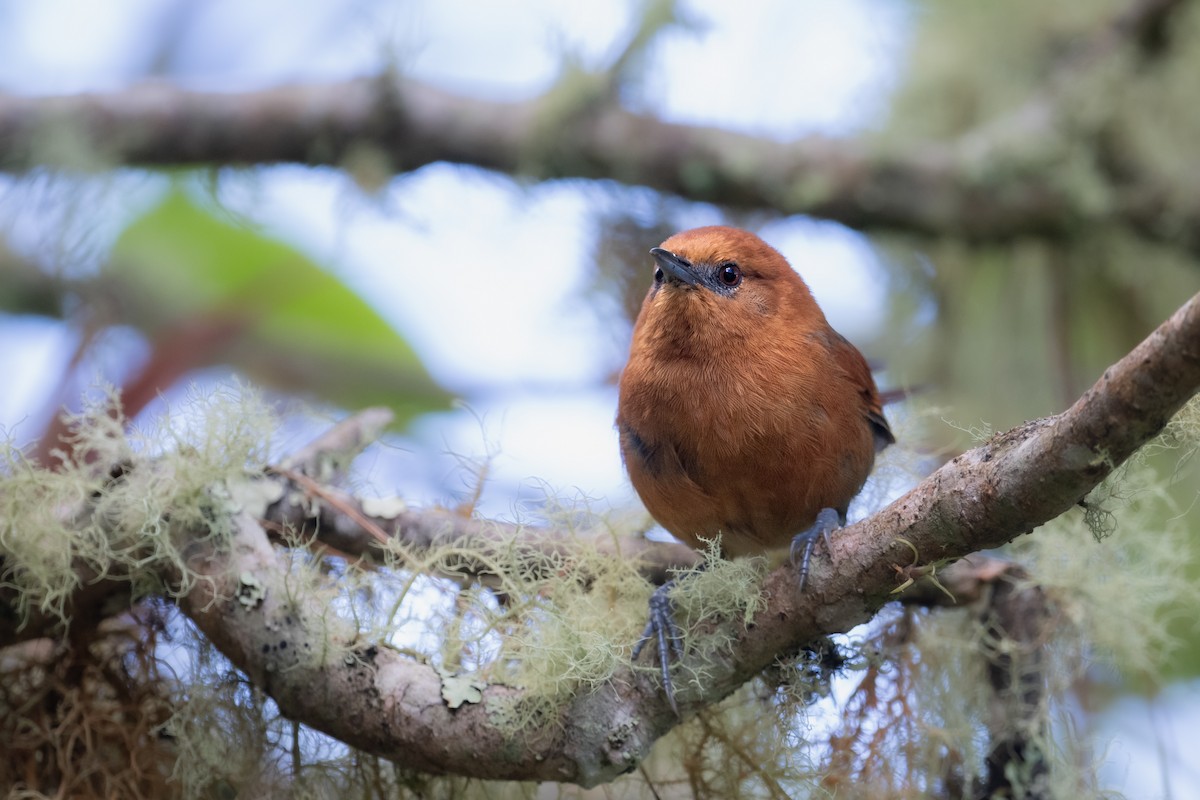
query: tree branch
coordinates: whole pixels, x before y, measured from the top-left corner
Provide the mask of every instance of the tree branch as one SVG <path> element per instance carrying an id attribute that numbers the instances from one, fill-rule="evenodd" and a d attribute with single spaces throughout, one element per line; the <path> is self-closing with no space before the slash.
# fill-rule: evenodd
<path id="1" fill-rule="evenodd" d="M 640 572 L 650 582 L 660 584 L 669 579 L 671 570 L 696 566 L 702 560 L 696 552 L 677 542 L 656 541 L 640 536 L 619 535 L 610 530 L 572 530 L 483 520 L 445 509 L 431 508 L 397 510 L 389 516 L 367 514 L 361 500 L 331 487 L 322 488 L 322 496 L 305 495 L 301 486 L 285 492 L 279 502 L 269 507 L 266 519 L 302 536 L 309 536 L 345 555 L 382 559 L 383 547 L 363 524 L 364 520 L 390 538 L 420 551 L 451 545 L 469 546 L 477 555 L 477 559 L 464 554 L 447 577 L 468 584 L 477 580 L 491 586 L 492 566 L 497 554 L 514 550 L 537 557 L 528 560 L 546 563 L 548 555 L 568 558 L 587 540 L 600 552 L 615 555 L 638 563 Z"/>
<path id="2" fill-rule="evenodd" d="M 1128 7 L 1079 40 L 1041 89 L 1013 111 L 949 141 L 910 142 L 893 151 L 867 142 L 811 136 L 784 143 L 710 127 L 672 124 L 621 109 L 611 83 L 626 66 L 623 56 L 607 74 L 580 77 L 574 72 L 542 96 L 529 101 L 505 103 L 463 97 L 390 74 L 335 83 L 291 86 L 241 93 L 195 92 L 157 82 L 111 92 L 39 97 L 0 94 L 0 171 L 22 171 L 46 164 L 89 169 L 116 164 L 147 167 L 291 163 L 348 166 L 364 151 L 383 156 L 384 170 L 406 171 L 443 160 L 539 179 L 570 178 L 610 179 L 726 206 L 823 217 L 854 227 L 988 240 L 1027 235 L 1066 236 L 1085 227 L 1126 224 L 1146 238 L 1200 249 L 1200 207 L 1182 207 L 1181 192 L 1138 164 L 1123 164 L 1124 175 L 1110 172 L 1107 203 L 1077 189 L 1060 168 L 1068 146 L 1046 149 L 1046 140 L 1080 139 L 1069 148 L 1106 146 L 1101 131 L 1075 129 L 1064 98 L 1077 88 L 1079 74 L 1090 74 L 1120 51 L 1132 48 L 1147 61 L 1163 53 L 1170 26 L 1185 0 L 1133 0 Z M 637 52 L 672 13 L 668 3 L 651 11 L 626 52 Z"/>
<path id="3" fill-rule="evenodd" d="M 599 552 L 635 562 L 644 578 L 662 585 L 676 569 L 694 568 L 702 560 L 699 554 L 679 542 L 654 540 L 605 528 L 575 530 L 486 520 L 442 508 L 410 508 L 397 497 L 382 502 L 393 510 L 386 512 L 368 510 L 372 503 L 332 486 L 356 455 L 381 435 L 394 416 L 387 408 L 370 408 L 350 416 L 286 459 L 279 470 L 270 470 L 258 480 L 276 485 L 265 492 L 278 498 L 267 507 L 261 521 L 269 529 L 308 540 L 344 555 L 382 563 L 387 558 L 378 533 L 418 552 L 454 544 L 468 548 L 477 556 L 457 559 L 454 572 L 441 576 L 467 585 L 474 581 L 493 585 L 492 567 L 499 554 L 526 553 L 531 563 L 546 564 L 555 556 L 567 559 L 586 541 Z M 100 576 L 91 566 L 77 565 L 78 588 L 65 603 L 65 616 L 75 625 L 120 613 L 131 605 L 130 576 L 114 569 Z M 60 632 L 63 620 L 56 614 L 33 609 L 23 616 L 15 588 L 0 585 L 0 648 Z M 318 494 L 288 475 L 298 473 L 321 485 Z"/>
<path id="4" fill-rule="evenodd" d="M 433 668 L 375 643 L 356 643 L 357 630 L 289 586 L 290 568 L 259 522 L 243 513 L 236 518 L 237 536 L 232 552 L 199 551 L 192 567 L 206 576 L 181 603 L 200 629 L 241 669 L 276 700 L 285 714 L 362 749 L 432 773 L 468 770 L 476 777 L 569 781 L 593 786 L 636 766 L 657 738 L 678 722 L 658 687 L 654 671 L 625 668 L 610 683 L 579 695 L 543 727 L 517 736 L 490 716 L 497 702 L 522 690 L 498 685 L 484 688 L 482 702 L 450 710 L 441 699 L 441 678 Z M 1153 437 L 1200 386 L 1200 298 L 1198 294 L 1105 375 L 1065 413 L 1026 423 L 951 461 L 885 510 L 843 531 L 833 541 L 831 559 L 815 564 L 806 593 L 797 595 L 793 571 L 784 567 L 768 575 L 763 587 L 767 606 L 747 628 L 738 621 L 723 622 L 736 644 L 715 663 L 705 654 L 705 685 L 684 684 L 676 693 L 685 712 L 722 699 L 778 658 L 820 635 L 850 630 L 889 601 L 896 582 L 894 564 L 915 547 L 924 561 L 953 560 L 980 549 L 996 547 L 1069 509 L 1144 442 Z M 352 427 L 379 422 L 368 413 L 305 451 L 293 469 L 324 461 L 338 442 L 360 445 L 364 437 Z M 413 527 L 420 535 L 487 538 L 481 525 L 447 513 L 436 522 L 418 518 Z M 117 596 L 124 579 L 88 583 L 86 600 L 95 602 L 100 587 Z M 317 513 L 299 520 L 306 527 L 341 524 Z M 547 541 L 565 547 L 569 534 L 549 532 Z M 0 610 L 16 608 L 8 597 Z M 681 668 L 699 667 L 685 658 Z"/>
<path id="5" fill-rule="evenodd" d="M 491 566 L 500 552 L 510 553 L 514 547 L 546 563 L 546 556 L 568 557 L 585 541 L 591 542 L 600 553 L 615 555 L 636 562 L 643 576 L 652 583 L 663 584 L 675 569 L 696 567 L 702 559 L 693 549 L 674 541 L 654 541 L 641 536 L 618 535 L 610 529 L 569 530 L 480 519 L 451 510 L 434 508 L 412 509 L 397 498 L 383 504 L 395 506 L 388 514 L 368 511 L 366 501 L 326 485 L 316 496 L 282 472 L 275 473 L 282 482 L 278 500 L 267 509 L 265 520 L 297 535 L 308 536 L 346 555 L 382 559 L 386 553 L 377 533 L 420 551 L 451 545 L 469 545 L 479 556 L 474 560 L 465 555 L 456 564 L 454 574 L 443 576 L 466 583 L 477 579 L 490 584 Z M 391 411 L 375 407 L 353 415 L 286 460 L 283 465 L 326 481 L 381 432 L 391 420 Z"/>
<path id="6" fill-rule="evenodd" d="M 990 739 L 986 761 L 986 772 L 977 796 L 983 798 L 1023 796 L 1029 800 L 1047 800 L 1052 797 L 1045 749 L 1047 740 L 1045 650 L 1053 635 L 1053 617 L 1045 592 L 1036 585 L 1021 585 L 1022 571 L 1015 567 L 1009 579 L 994 583 L 984 619 L 988 634 L 982 644 L 982 654 L 987 660 L 987 679 L 994 695 L 987 721 Z"/>
<path id="7" fill-rule="evenodd" d="M 359 748 L 432 773 L 468 771 L 474 777 L 569 781 L 594 786 L 636 766 L 656 739 L 678 722 L 661 692 L 654 670 L 623 668 L 608 684 L 579 694 L 544 726 L 518 735 L 494 720 L 495 704 L 523 690 L 499 685 L 485 687 L 481 702 L 450 709 L 441 699 L 441 678 L 433 668 L 389 648 L 357 640 L 358 631 L 323 605 L 290 588 L 291 572 L 285 553 L 271 546 L 261 522 L 241 512 L 234 520 L 238 534 L 230 552 L 217 552 L 197 543 L 191 567 L 205 576 L 180 604 L 212 642 L 276 700 L 284 713 Z M 915 547 L 924 562 L 953 560 L 980 549 L 996 547 L 1067 511 L 1161 427 L 1200 387 L 1200 295 L 1195 296 L 1104 376 L 1069 409 L 1058 416 L 1025 423 L 954 459 L 882 511 L 842 532 L 833 540 L 830 557 L 815 564 L 805 594 L 797 594 L 793 570 L 783 567 L 767 576 L 762 589 L 767 605 L 747 627 L 738 619 L 719 623 L 735 641 L 729 652 L 684 657 L 679 669 L 704 667 L 704 686 L 686 682 L 676 693 L 685 714 L 723 698 L 777 659 L 819 636 L 847 630 L 867 620 L 894 596 L 895 566 Z M 396 534 L 489 541 L 485 526 L 446 512 L 444 517 L 417 517 L 411 529 L 398 525 Z M 359 446 L 365 438 L 353 426 L 380 422 L 368 413 L 305 451 L 293 470 L 324 461 L 338 441 Z M 84 591 L 118 595 L 124 579 L 92 581 Z M 345 525 L 314 512 L 298 521 L 306 529 Z M 569 533 L 531 533 L 535 549 L 539 540 L 566 547 Z M 16 608 L 11 598 L 5 597 L 0 611 Z M 0 622 L 12 632 L 11 620 L 0 612 Z M 278 520 L 291 521 L 279 505 Z"/>
<path id="8" fill-rule="evenodd" d="M 685 685 L 676 691 L 685 712 L 722 699 L 779 657 L 822 634 L 845 631 L 867 620 L 892 597 L 895 563 L 912 544 L 926 561 L 960 558 L 976 550 L 999 546 L 1068 510 L 1149 438 L 1200 388 L 1200 298 L 1198 294 L 1105 375 L 1068 410 L 1057 416 L 1026 423 L 954 459 L 883 511 L 841 532 L 833 541 L 831 559 L 815 566 L 806 593 L 796 593 L 794 571 L 784 567 L 768 575 L 763 587 L 768 607 L 745 629 L 738 620 L 724 623 L 737 640 L 720 662 L 705 661 L 705 686 Z M 501 698 L 521 690 L 495 685 L 484 689 L 482 702 L 451 710 L 440 700 L 439 679 L 434 669 L 388 649 L 362 644 L 353 659 L 322 661 L 311 655 L 329 637 L 327 608 L 310 608 L 286 592 L 288 569 L 253 520 L 241 519 L 238 547 L 229 555 L 213 554 L 202 569 L 210 575 L 184 603 L 185 610 L 228 657 L 277 700 L 283 712 L 356 747 L 434 773 L 469 771 L 475 777 L 570 781 L 590 787 L 634 768 L 656 739 L 677 723 L 651 671 L 623 670 L 609 684 L 579 695 L 542 729 L 518 736 L 495 724 L 489 712 Z M 265 589 L 263 602 L 252 609 L 238 600 L 247 575 Z M 333 633 L 351 645 L 354 630 Z"/>
<path id="9" fill-rule="evenodd" d="M 731 207 L 766 208 L 832 219 L 859 229 L 890 229 L 988 239 L 1029 234 L 1063 235 L 1084 221 L 1104 224 L 1116 212 L 1085 205 L 1041 163 L 1031 167 L 1010 149 L 981 147 L 987 136 L 967 136 L 960 142 L 920 142 L 895 153 L 860 141 L 812 136 L 784 143 L 714 128 L 672 124 L 624 110 L 613 102 L 564 103 L 555 91 L 528 102 L 504 103 L 460 97 L 410 80 L 382 77 L 322 85 L 294 86 L 237 94 L 188 91 L 161 84 L 147 84 L 113 92 L 37 98 L 0 95 L 0 170 L 21 171 L 46 163 L 93 167 L 95 162 L 136 166 L 297 163 L 344 166 L 353 154 L 367 149 L 386 156 L 394 170 L 404 171 L 442 160 L 542 179 L 573 177 L 615 180 Z M 52 129 L 72 131 L 70 155 L 50 149 L 63 137 L 47 135 Z M 83 152 L 86 164 L 71 163 Z"/>

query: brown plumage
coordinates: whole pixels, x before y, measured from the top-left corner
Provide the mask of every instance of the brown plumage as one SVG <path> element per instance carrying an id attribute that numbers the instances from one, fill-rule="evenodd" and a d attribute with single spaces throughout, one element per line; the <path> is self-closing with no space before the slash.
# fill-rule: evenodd
<path id="1" fill-rule="evenodd" d="M 793 546 L 793 559 L 802 550 L 801 587 L 812 546 L 835 523 L 831 508 L 842 521 L 849 503 L 865 483 L 877 451 L 893 441 L 868 364 L 858 350 L 831 327 L 802 279 L 779 253 L 752 232 L 713 225 L 676 234 L 651 251 L 656 263 L 655 278 L 636 321 L 629 360 L 622 374 L 617 420 L 622 454 L 633 485 L 652 516 L 673 535 L 695 548 L 719 534 L 722 554 L 733 557 Z M 652 612 L 647 634 L 657 633 L 667 693 L 674 705 L 667 668 L 666 643 L 677 635 L 664 594 Z"/>
<path id="2" fill-rule="evenodd" d="M 831 327 L 804 282 L 779 253 L 751 232 L 713 225 L 676 234 L 655 249 L 656 277 L 637 319 L 629 360 L 621 378 L 617 421 L 623 457 L 634 486 L 653 517 L 674 535 L 695 548 L 720 533 L 723 553 L 731 557 L 788 546 L 794 536 L 812 525 L 821 509 L 833 508 L 842 516 L 870 473 L 877 450 L 893 441 L 868 365 L 859 351 Z"/>

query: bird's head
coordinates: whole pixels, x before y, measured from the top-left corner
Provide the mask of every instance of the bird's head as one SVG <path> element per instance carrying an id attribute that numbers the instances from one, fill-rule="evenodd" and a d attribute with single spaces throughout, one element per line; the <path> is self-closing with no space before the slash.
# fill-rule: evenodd
<path id="1" fill-rule="evenodd" d="M 790 325 L 824 323 L 824 317 L 804 282 L 781 254 L 753 233 L 725 226 L 708 226 L 685 231 L 672 236 L 649 252 L 654 260 L 653 282 L 639 317 L 639 326 L 655 325 L 681 332 L 685 329 L 695 334 L 746 335 L 779 322 Z"/>

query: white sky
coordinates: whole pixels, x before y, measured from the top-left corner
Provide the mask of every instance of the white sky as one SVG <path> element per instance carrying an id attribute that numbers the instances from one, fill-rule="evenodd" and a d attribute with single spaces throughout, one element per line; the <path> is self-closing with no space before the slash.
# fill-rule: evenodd
<path id="1" fill-rule="evenodd" d="M 367 460 L 372 485 L 397 486 L 419 502 L 450 502 L 469 479 L 451 453 L 473 458 L 496 452 L 482 512 L 503 515 L 540 496 L 543 480 L 555 493 L 586 495 L 598 509 L 631 502 L 612 427 L 616 391 L 596 384 L 623 361 L 624 335 L 585 302 L 583 263 L 592 243 L 591 213 L 627 199 L 563 182 L 526 187 L 476 171 L 437 165 L 396 180 L 377 198 L 366 198 L 336 170 L 283 167 L 222 179 L 223 201 L 300 247 L 354 286 L 408 337 L 435 375 L 453 389 L 470 393 L 470 411 L 433 415 L 417 423 L 411 438 Z M 507 99 L 532 97 L 552 84 L 565 54 L 592 68 L 604 65 L 628 30 L 638 6 L 628 2 L 433 0 L 400 3 L 332 0 L 297 5 L 294 1 L 41 0 L 31 3 L 0 2 L 0 91 L 39 94 L 116 89 L 153 72 L 194 89 L 236 91 L 294 81 L 332 80 L 375 72 L 388 62 L 415 77 L 467 94 Z M 664 34 L 638 71 L 644 78 L 624 98 L 632 107 L 676 121 L 720 126 L 784 139 L 808 132 L 847 133 L 873 125 L 884 111 L 888 88 L 901 68 L 911 9 L 900 0 L 693 0 L 684 4 L 689 27 Z M 798 267 L 836 327 L 853 339 L 869 339 L 885 292 L 869 250 L 859 237 L 837 226 L 796 219 L 770 224 L 763 234 Z M 21 441 L 37 434 L 57 376 L 75 341 L 71 333 L 52 321 L 0 317 L 0 426 Z M 1133 797 L 1160 797 L 1157 752 L 1145 730 L 1121 736 L 1147 709 L 1143 706 L 1101 720 L 1116 740 L 1104 778 Z M 0 230 L 14 246 L 36 242 L 43 224 L 25 186 L 0 176 Z M 140 178 L 107 197 L 111 234 L 162 186 Z M 1196 730 L 1196 698 L 1152 707 L 1157 730 Z M 114 371 L 128 370 L 130 335 L 116 336 L 100 361 Z M 1196 775 L 1185 770 L 1177 776 L 1174 798 L 1198 797 Z M 687 224 L 718 222 L 716 210 L 697 205 Z M 155 51 L 164 27 L 174 30 L 173 47 Z"/>

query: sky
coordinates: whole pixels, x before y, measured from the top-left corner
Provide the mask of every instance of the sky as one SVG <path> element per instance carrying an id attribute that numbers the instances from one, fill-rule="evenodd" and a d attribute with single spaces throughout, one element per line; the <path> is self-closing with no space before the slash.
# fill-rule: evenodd
<path id="1" fill-rule="evenodd" d="M 470 491 L 474 473 L 463 462 L 492 458 L 481 513 L 514 517 L 549 494 L 586 499 L 598 511 L 635 502 L 621 467 L 613 424 L 615 389 L 602 381 L 621 366 L 629 332 L 588 300 L 586 266 L 597 212 L 654 202 L 643 189 L 602 190 L 572 181 L 525 186 L 475 170 L 434 165 L 395 179 L 375 196 L 366 196 L 339 171 L 284 166 L 220 177 L 221 202 L 298 247 L 357 289 L 409 340 L 437 379 L 466 398 L 466 408 L 420 419 L 408 437 L 364 460 L 371 485 L 395 487 L 418 503 L 452 503 Z M 196 89 L 239 92 L 291 82 L 336 80 L 375 73 L 385 66 L 461 94 L 508 100 L 532 98 L 552 85 L 566 58 L 594 70 L 611 61 L 634 21 L 638 4 L 524 0 L 518 3 L 442 0 L 396 3 L 349 0 L 310 1 L 299 14 L 290 0 L 174 2 L 155 0 L 41 0 L 35 4 L 0 0 L 0 91 L 32 95 L 114 90 L 151 76 Z M 783 139 L 807 133 L 851 134 L 881 122 L 890 89 L 901 74 L 913 9 L 899 0 L 692 0 L 683 4 L 687 24 L 664 34 L 649 51 L 622 99 L 632 108 L 677 122 L 713 125 Z M 855 341 L 869 341 L 885 297 L 879 268 L 863 238 L 837 225 L 794 218 L 769 224 L 761 233 L 799 269 L 835 327 Z M 57 372 L 70 356 L 74 334 L 53 321 L 0 317 L 0 372 L 7 381 L 0 399 L 0 430 L 21 441 L 39 432 Z M 1116 708 L 1096 723 L 1112 735 L 1104 780 L 1134 797 L 1158 797 L 1159 750 L 1200 727 L 1200 706 L 1195 687 L 1180 687 L 1171 698 Z M 35 254 L 46 224 L 26 182 L 0 176 L 0 230 L 12 246 Z M 94 190 L 112 218 L 88 233 L 103 241 L 166 188 L 163 180 L 128 174 Z M 115 331 L 96 365 L 112 374 L 126 370 L 144 352 L 131 332 Z M 680 212 L 687 226 L 720 222 L 718 210 L 696 203 Z M 1173 798 L 1184 798 L 1200 777 L 1178 777 Z M 483 242 L 489 257 L 446 260 L 446 253 L 477 252 Z"/>

